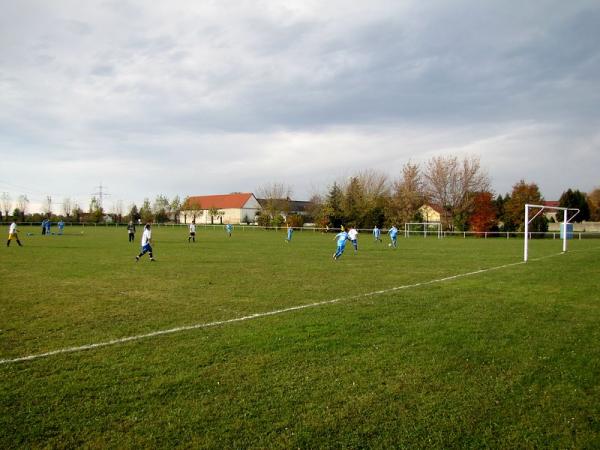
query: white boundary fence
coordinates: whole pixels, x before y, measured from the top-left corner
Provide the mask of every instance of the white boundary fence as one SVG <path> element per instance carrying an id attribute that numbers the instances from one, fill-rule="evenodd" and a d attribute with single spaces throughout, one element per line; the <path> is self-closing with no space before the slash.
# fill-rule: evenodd
<path id="1" fill-rule="evenodd" d="M 484 238 L 523 239 L 525 236 L 525 232 L 510 231 L 491 231 L 485 232 L 463 231 L 442 231 L 440 235 L 443 238 Z M 87 223 L 65 222 L 65 228 L 70 227 L 126 228 L 128 223 Z M 265 227 L 254 225 L 238 225 L 234 224 L 234 229 L 241 232 L 262 230 L 281 231 L 285 231 L 287 227 Z M 528 239 L 559 239 L 561 234 L 559 231 L 548 231 L 544 232 L 527 232 Z M 336 233 L 340 231 L 339 228 L 295 227 L 295 232 L 303 232 Z M 572 231 L 573 239 L 600 238 L 600 232 L 596 231 Z M 198 231 L 205 229 L 219 231 L 224 230 L 225 224 L 195 224 Z M 151 225 L 155 228 L 182 228 L 187 230 L 189 224 L 181 224 L 167 223 L 163 224 L 155 223 Z M 26 227 L 41 228 L 41 223 L 37 222 L 18 222 L 16 225 Z M 372 235 L 372 229 L 368 228 L 358 229 L 363 238 Z M 412 236 L 424 236 L 424 231 L 409 231 Z M 52 232 L 55 233 L 57 229 L 56 222 L 52 222 Z M 5 222 L 0 224 L 0 229 L 2 226 L 9 227 L 10 223 Z M 384 228 L 381 231 L 382 237 L 386 234 L 388 230 Z M 137 229 L 142 230 L 144 225 L 136 224 Z M 437 232 L 427 232 L 427 235 L 433 234 Z"/>

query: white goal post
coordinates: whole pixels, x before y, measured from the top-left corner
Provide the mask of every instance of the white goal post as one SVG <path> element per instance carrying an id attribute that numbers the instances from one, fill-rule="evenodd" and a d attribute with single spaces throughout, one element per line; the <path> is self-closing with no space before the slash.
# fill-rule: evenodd
<path id="1" fill-rule="evenodd" d="M 410 229 L 411 225 L 418 225 L 423 227 L 423 231 L 419 231 L 418 233 L 422 233 L 426 238 L 428 231 L 429 226 L 437 228 L 432 232 L 436 233 L 438 238 L 442 238 L 442 228 L 440 222 L 411 222 L 404 224 L 405 237 L 410 237 L 411 230 Z"/>
<path id="2" fill-rule="evenodd" d="M 562 231 L 563 239 L 563 252 L 567 252 L 567 224 L 581 211 L 576 208 L 571 208 L 547 206 L 529 204 L 525 204 L 525 218 L 524 225 L 525 223 L 524 238 L 524 262 L 527 262 L 528 258 L 528 242 L 530 237 L 529 234 L 529 224 L 545 210 L 550 210 L 563 211 Z M 538 209 L 538 211 L 529 219 L 530 209 Z M 569 218 L 568 216 L 569 210 L 575 213 Z"/>

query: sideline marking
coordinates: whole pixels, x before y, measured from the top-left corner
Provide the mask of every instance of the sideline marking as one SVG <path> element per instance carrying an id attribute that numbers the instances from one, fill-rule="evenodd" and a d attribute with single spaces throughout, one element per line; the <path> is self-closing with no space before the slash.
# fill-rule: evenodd
<path id="1" fill-rule="evenodd" d="M 179 327 L 126 337 L 98 343 L 60 349 L 48 352 L 36 354 L 10 359 L 0 359 L 0 365 L 29 361 L 61 354 L 79 352 L 158 336 L 199 329 L 213 327 L 281 314 L 304 309 L 337 303 L 344 301 L 350 301 L 417 287 L 448 281 L 514 266 L 527 264 L 523 261 L 516 262 L 446 277 L 412 284 L 399 286 L 371 292 L 301 305 L 260 313 L 225 320 Z M 556 256 L 563 254 L 562 252 L 557 254 L 531 259 L 529 261 L 539 260 Z"/>

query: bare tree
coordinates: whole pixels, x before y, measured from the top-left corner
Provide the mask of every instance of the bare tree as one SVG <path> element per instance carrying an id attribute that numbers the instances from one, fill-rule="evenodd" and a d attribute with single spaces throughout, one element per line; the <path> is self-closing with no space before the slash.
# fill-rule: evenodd
<path id="1" fill-rule="evenodd" d="M 51 217 L 52 211 L 52 200 L 51 196 L 48 195 L 45 200 L 44 200 L 42 205 L 44 213 L 49 217 Z"/>
<path id="2" fill-rule="evenodd" d="M 368 204 L 376 204 L 383 198 L 387 197 L 389 193 L 388 180 L 388 176 L 384 173 L 373 170 L 366 170 L 358 173 L 357 177 L 363 189 L 363 197 Z"/>
<path id="3" fill-rule="evenodd" d="M 290 198 L 292 194 L 292 189 L 287 184 L 274 182 L 260 186 L 257 190 L 258 197 L 262 200 L 264 204 L 263 207 L 265 211 L 272 219 L 279 214 L 286 216 L 290 210 Z"/>
<path id="4" fill-rule="evenodd" d="M 8 217 L 10 211 L 12 206 L 12 201 L 10 196 L 7 192 L 3 192 L 0 196 L 0 205 L 4 213 L 4 217 Z"/>
<path id="5" fill-rule="evenodd" d="M 64 215 L 68 218 L 69 217 L 70 217 L 73 207 L 71 199 L 67 197 L 63 199 L 62 207 Z"/>
<path id="6" fill-rule="evenodd" d="M 120 223 L 122 220 L 124 208 L 122 200 L 118 200 L 114 205 L 114 212 L 117 217 L 118 222 Z"/>
<path id="7" fill-rule="evenodd" d="M 17 206 L 21 212 L 22 216 L 23 219 L 25 215 L 28 208 L 29 202 L 29 198 L 28 200 L 27 196 L 22 194 L 17 199 Z"/>
<path id="8" fill-rule="evenodd" d="M 425 183 L 425 192 L 431 202 L 441 207 L 443 211 L 442 219 L 446 227 L 452 226 L 455 221 L 462 222 L 468 213 L 474 198 L 472 194 L 490 190 L 490 183 L 488 175 L 482 171 L 478 156 L 467 156 L 461 161 L 455 156 L 440 156 L 431 158 L 424 173 Z"/>

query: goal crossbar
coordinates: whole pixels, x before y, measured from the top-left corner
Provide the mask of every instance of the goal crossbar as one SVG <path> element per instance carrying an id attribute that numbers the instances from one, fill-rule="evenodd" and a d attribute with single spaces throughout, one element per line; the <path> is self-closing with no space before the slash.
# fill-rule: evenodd
<path id="1" fill-rule="evenodd" d="M 524 262 L 527 262 L 528 258 L 529 225 L 537 217 L 545 210 L 563 211 L 562 233 L 563 241 L 563 252 L 567 252 L 567 224 L 571 222 L 580 211 L 579 209 L 575 208 L 560 207 L 541 205 L 525 204 L 525 218 L 524 225 L 525 223 L 524 238 Z M 529 212 L 530 208 L 538 210 L 533 217 L 529 218 Z M 568 218 L 568 211 L 573 211 L 574 213 Z"/>

